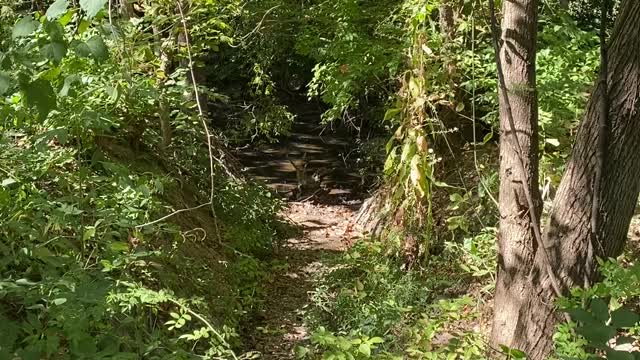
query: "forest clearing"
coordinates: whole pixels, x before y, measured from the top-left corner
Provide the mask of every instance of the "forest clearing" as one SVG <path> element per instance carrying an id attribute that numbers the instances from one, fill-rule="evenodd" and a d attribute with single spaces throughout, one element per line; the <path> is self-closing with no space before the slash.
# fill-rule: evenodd
<path id="1" fill-rule="evenodd" d="M 640 360 L 640 0 L 2 0 L 0 12 L 0 360 L 129 359 L 321 359 L 325 360 L 420 359 Z"/>

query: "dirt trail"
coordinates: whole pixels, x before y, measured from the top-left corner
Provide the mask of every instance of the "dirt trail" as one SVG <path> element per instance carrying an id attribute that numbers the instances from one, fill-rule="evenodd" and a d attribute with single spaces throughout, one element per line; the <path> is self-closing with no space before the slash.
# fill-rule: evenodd
<path id="1" fill-rule="evenodd" d="M 310 292 L 315 288 L 314 279 L 326 269 L 326 261 L 347 248 L 353 240 L 356 234 L 353 223 L 354 209 L 358 205 L 323 205 L 310 203 L 291 202 L 284 214 L 293 222 L 302 227 L 303 232 L 301 236 L 289 239 L 284 243 L 275 255 L 275 259 L 287 264 L 286 268 L 272 275 L 272 282 L 266 286 L 266 295 L 263 314 L 252 325 L 255 330 L 246 340 L 250 349 L 261 354 L 261 359 L 295 359 L 294 350 L 296 345 L 308 338 L 308 330 L 304 322 L 304 316 L 310 304 Z"/>
<path id="2" fill-rule="evenodd" d="M 362 184 L 361 179 L 350 167 L 348 158 L 355 142 L 348 135 L 333 133 L 319 124 L 320 113 L 299 116 L 290 137 L 280 143 L 240 148 L 236 154 L 249 176 L 259 181 L 263 181 L 276 192 L 290 199 L 308 199 L 302 202 L 290 201 L 282 216 L 301 228 L 303 234 L 285 241 L 273 256 L 273 260 L 286 265 L 271 274 L 271 281 L 267 286 L 263 312 L 251 322 L 244 340 L 247 349 L 260 353 L 262 359 L 294 359 L 294 347 L 309 336 L 307 328 L 304 323 L 304 315 L 311 303 L 310 296 L 315 287 L 315 280 L 327 267 L 327 260 L 345 250 L 358 234 L 354 222 L 355 213 L 361 204 L 359 188 Z M 324 174 L 317 189 L 300 188 L 298 183 L 300 179 L 292 162 L 302 162 L 309 174 L 320 172 Z"/>

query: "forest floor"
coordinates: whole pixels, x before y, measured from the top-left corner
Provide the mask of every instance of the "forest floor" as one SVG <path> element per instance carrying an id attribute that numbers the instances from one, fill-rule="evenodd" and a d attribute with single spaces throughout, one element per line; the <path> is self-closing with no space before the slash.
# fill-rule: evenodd
<path id="1" fill-rule="evenodd" d="M 252 325 L 253 331 L 246 340 L 250 349 L 261 354 L 261 359 L 293 359 L 295 346 L 308 337 L 308 329 L 305 323 L 305 314 L 311 303 L 311 298 L 317 281 L 326 271 L 331 258 L 348 248 L 359 234 L 353 221 L 357 205 L 325 205 L 309 202 L 290 202 L 283 215 L 302 229 L 301 234 L 286 240 L 274 255 L 274 262 L 286 264 L 270 275 L 271 280 L 265 288 L 265 302 L 261 313 Z"/>
<path id="2" fill-rule="evenodd" d="M 360 234 L 354 222 L 355 215 L 362 203 L 362 180 L 350 165 L 348 155 L 353 149 L 353 141 L 345 134 L 341 134 L 318 124 L 319 113 L 301 114 L 293 127 L 291 134 L 280 143 L 266 143 L 240 149 L 235 154 L 245 168 L 247 177 L 263 182 L 276 193 L 287 199 L 287 204 L 281 216 L 299 229 L 298 233 L 280 244 L 271 259 L 271 264 L 283 264 L 274 266 L 264 290 L 264 303 L 260 312 L 248 326 L 244 341 L 247 349 L 261 354 L 261 359 L 293 359 L 295 346 L 308 337 L 308 329 L 305 325 L 305 313 L 310 306 L 312 295 L 318 281 L 329 267 L 330 259 L 338 255 L 349 247 Z M 313 186 L 301 186 L 302 181 L 311 180 L 315 177 Z"/>

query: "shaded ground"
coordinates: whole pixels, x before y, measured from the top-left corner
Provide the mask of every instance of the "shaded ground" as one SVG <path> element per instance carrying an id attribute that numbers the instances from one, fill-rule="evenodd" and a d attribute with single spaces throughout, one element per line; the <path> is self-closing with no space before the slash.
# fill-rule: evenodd
<path id="1" fill-rule="evenodd" d="M 353 139 L 347 134 L 336 132 L 319 123 L 320 112 L 299 116 L 288 138 L 279 143 L 265 144 L 238 149 L 235 154 L 245 168 L 245 172 L 251 177 L 264 182 L 279 194 L 291 199 L 311 198 L 318 202 L 336 204 L 357 198 L 362 189 L 362 178 L 350 163 L 349 155 L 355 148 Z"/>
<path id="2" fill-rule="evenodd" d="M 284 215 L 303 229 L 302 235 L 287 240 L 275 255 L 276 260 L 284 261 L 288 266 L 272 276 L 273 281 L 267 286 L 263 312 L 252 325 L 256 330 L 245 340 L 250 350 L 259 352 L 262 359 L 293 359 L 295 345 L 308 338 L 308 331 L 304 322 L 304 314 L 310 303 L 310 293 L 314 288 L 314 279 L 326 269 L 324 262 L 330 257 L 346 249 L 352 242 L 356 234 L 353 222 L 354 214 L 353 207 L 342 205 L 322 205 L 309 203 L 291 202 Z"/>

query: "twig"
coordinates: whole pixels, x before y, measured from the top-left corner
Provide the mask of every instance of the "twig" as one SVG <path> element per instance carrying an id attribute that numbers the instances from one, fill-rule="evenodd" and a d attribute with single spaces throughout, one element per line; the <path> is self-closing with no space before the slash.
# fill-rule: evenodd
<path id="1" fill-rule="evenodd" d="M 512 110 L 510 104 L 500 56 L 500 46 L 498 40 L 498 29 L 494 5 L 494 0 L 488 0 L 491 19 L 491 23 L 492 37 L 495 50 L 495 58 L 497 69 L 499 85 L 508 120 L 508 124 L 514 140 L 516 150 L 518 170 L 523 178 L 522 183 L 523 189 L 529 209 L 528 213 L 531 221 L 535 240 L 539 249 L 543 252 L 547 272 L 551 282 L 552 287 L 557 297 L 562 297 L 562 292 L 558 280 L 552 268 L 549 255 L 542 239 L 540 225 L 535 209 L 536 209 L 531 193 L 528 187 L 528 180 L 526 177 L 526 168 L 524 160 L 522 147 L 517 134 Z"/>
<path id="2" fill-rule="evenodd" d="M 195 210 L 206 206 L 211 205 L 211 201 L 203 204 L 194 207 L 182 209 L 173 212 L 165 216 L 153 221 L 143 224 L 135 226 L 136 230 L 137 229 L 155 224 L 163 221 L 171 217 L 180 213 Z"/>
<path id="3" fill-rule="evenodd" d="M 209 205 L 211 205 L 211 209 L 218 242 L 222 243 L 214 205 L 215 179 L 214 159 L 216 159 L 213 154 L 212 137 L 205 119 L 195 74 L 188 29 L 186 19 L 182 7 L 181 1 L 177 0 L 177 4 L 185 37 L 185 43 L 188 59 L 188 65 L 191 78 L 198 111 L 198 116 L 206 135 L 209 159 L 210 175 L 210 188 Z M 219 159 L 217 163 L 222 163 Z"/>
<path id="4" fill-rule="evenodd" d="M 240 42 L 242 42 L 246 40 L 247 39 L 261 28 L 264 21 L 267 15 L 272 11 L 281 6 L 282 5 L 277 5 L 267 10 L 260 21 L 253 30 L 246 34 L 240 38 Z M 235 48 L 239 47 L 241 45 L 233 45 L 229 44 L 230 47 Z"/>
<path id="5" fill-rule="evenodd" d="M 205 325 L 221 342 L 225 346 L 230 350 L 231 347 L 221 334 L 203 317 L 186 306 L 175 300 L 170 298 L 167 299 L 167 300 L 179 306 L 205 324 Z M 237 360 L 235 353 L 233 351 L 229 350 L 229 352 L 233 358 Z"/>

